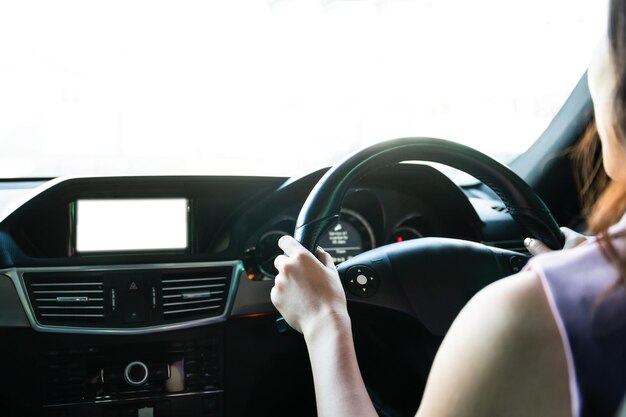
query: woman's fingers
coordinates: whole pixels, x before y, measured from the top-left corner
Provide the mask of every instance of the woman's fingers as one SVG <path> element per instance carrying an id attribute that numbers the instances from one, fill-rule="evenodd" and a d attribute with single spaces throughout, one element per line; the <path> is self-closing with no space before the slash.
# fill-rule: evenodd
<path id="1" fill-rule="evenodd" d="M 289 235 L 284 235 L 278 242 L 278 246 L 284 251 L 285 255 L 281 255 L 276 258 L 274 262 L 275 267 L 280 270 L 283 265 L 288 261 L 288 258 L 294 258 L 298 255 L 308 254 L 308 252 L 299 242 Z M 316 257 L 327 267 L 334 269 L 335 265 L 331 255 L 318 246 L 315 253 Z"/>
<path id="2" fill-rule="evenodd" d="M 285 235 L 280 238 L 278 242 L 278 246 L 284 251 L 287 256 L 292 257 L 300 253 L 306 252 L 306 249 L 297 241 L 291 236 Z"/>
<path id="3" fill-rule="evenodd" d="M 525 246 L 532 255 L 537 255 L 543 253 L 549 252 L 552 250 L 544 244 L 544 243 L 536 239 L 528 238 L 527 237 L 524 241 Z"/>
<path id="4" fill-rule="evenodd" d="M 282 271 L 285 264 L 288 260 L 288 257 L 284 255 L 280 255 L 275 258 L 274 263 L 275 268 L 279 271 Z"/>
<path id="5" fill-rule="evenodd" d="M 279 272 L 274 281 L 274 286 L 271 291 L 270 296 L 272 302 L 290 326 L 299 331 L 303 332 L 303 326 L 308 323 L 308 328 L 316 328 L 315 323 L 321 323 L 328 319 L 330 313 L 347 316 L 347 308 L 345 294 L 331 256 L 321 248 L 317 248 L 314 256 L 291 236 L 283 236 L 277 244 L 285 253 L 278 256 L 274 259 L 274 265 Z"/>
<path id="6" fill-rule="evenodd" d="M 334 260 L 333 260 L 331 255 L 327 253 L 324 249 L 319 246 L 318 246 L 316 251 L 316 255 L 317 257 L 326 267 L 331 268 L 335 268 Z"/>
<path id="7" fill-rule="evenodd" d="M 573 230 L 566 227 L 562 227 L 560 228 L 565 238 L 565 240 L 563 249 L 570 249 L 575 247 L 583 243 L 587 240 L 587 236 L 581 234 Z M 527 238 L 524 240 L 524 244 L 528 250 L 532 255 L 537 255 L 543 253 L 553 251 L 544 244 L 544 243 L 536 239 Z"/>
<path id="8" fill-rule="evenodd" d="M 318 246 L 316 250 L 316 256 L 319 261 L 325 266 L 329 268 L 335 269 L 334 261 L 331 255 Z M 282 271 L 285 269 L 285 265 L 289 263 L 290 259 L 290 256 L 284 255 L 278 255 L 274 260 L 274 265 L 278 271 Z M 293 249 L 289 251 L 293 254 L 295 253 L 297 254 L 301 252 L 297 247 Z M 289 247 L 289 242 L 286 243 L 285 247 Z M 295 242 L 299 245 L 297 241 Z M 280 241 L 279 244 L 280 247 Z"/>
<path id="9" fill-rule="evenodd" d="M 575 247 L 583 243 L 587 240 L 587 237 L 572 230 L 566 227 L 561 227 L 561 230 L 564 235 L 565 239 L 564 249 L 567 249 Z"/>

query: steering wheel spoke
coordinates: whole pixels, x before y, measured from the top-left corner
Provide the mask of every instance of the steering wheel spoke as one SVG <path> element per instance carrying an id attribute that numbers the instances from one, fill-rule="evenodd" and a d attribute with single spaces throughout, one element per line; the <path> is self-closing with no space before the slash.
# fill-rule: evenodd
<path id="1" fill-rule="evenodd" d="M 444 335 L 461 309 L 473 295 L 492 282 L 519 271 L 528 259 L 525 255 L 512 251 L 488 246 L 478 243 L 455 239 L 441 238 L 422 238 L 383 246 L 363 253 L 339 265 L 338 270 L 348 298 L 352 302 L 363 303 L 387 308 L 411 315 L 417 319 L 433 334 Z"/>

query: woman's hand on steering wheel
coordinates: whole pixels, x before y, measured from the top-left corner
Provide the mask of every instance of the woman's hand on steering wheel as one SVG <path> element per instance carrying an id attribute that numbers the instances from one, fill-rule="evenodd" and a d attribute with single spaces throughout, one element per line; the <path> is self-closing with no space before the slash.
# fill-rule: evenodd
<path id="1" fill-rule="evenodd" d="M 588 237 L 573 230 L 569 228 L 565 227 L 559 227 L 565 238 L 563 249 L 570 249 L 575 247 L 587 241 Z M 539 240 L 530 238 L 526 238 L 524 241 L 524 245 L 532 255 L 538 255 L 542 253 L 551 252 L 552 250 Z"/>
<path id="2" fill-rule="evenodd" d="M 277 244 L 286 254 L 276 257 L 274 264 L 279 272 L 275 279 L 275 284 L 271 292 L 271 301 L 292 328 L 304 334 L 311 332 L 320 324 L 329 319 L 337 318 L 341 320 L 348 319 L 347 305 L 345 293 L 332 257 L 319 246 L 315 256 L 291 236 L 283 236 Z"/>

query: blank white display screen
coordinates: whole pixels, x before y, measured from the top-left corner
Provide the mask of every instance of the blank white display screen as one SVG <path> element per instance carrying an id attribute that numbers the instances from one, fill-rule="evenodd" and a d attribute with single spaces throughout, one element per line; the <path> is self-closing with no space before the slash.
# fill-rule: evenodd
<path id="1" fill-rule="evenodd" d="M 184 199 L 113 199 L 109 200 L 76 200 L 76 252 L 125 251 L 145 250 L 186 249 L 188 242 L 188 229 L 187 225 L 188 201 Z"/>

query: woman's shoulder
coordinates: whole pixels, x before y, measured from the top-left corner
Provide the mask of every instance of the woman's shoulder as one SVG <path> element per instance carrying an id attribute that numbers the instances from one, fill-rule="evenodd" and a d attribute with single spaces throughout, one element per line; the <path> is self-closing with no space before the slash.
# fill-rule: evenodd
<path id="1" fill-rule="evenodd" d="M 558 416 L 569 415 L 569 392 L 567 382 L 567 370 L 559 334 L 543 291 L 539 275 L 532 271 L 525 271 L 516 275 L 496 281 L 482 290 L 468 303 L 452 325 L 434 364 L 429 385 L 446 385 L 448 398 L 452 378 L 465 395 L 458 398 L 458 407 L 450 406 L 457 416 L 460 409 L 466 410 L 463 416 L 517 415 Z M 432 391 L 427 388 L 424 406 L 421 415 L 448 415 L 439 408 L 448 408 L 443 398 L 429 395 Z M 466 391 L 466 386 L 472 386 L 471 390 Z"/>

